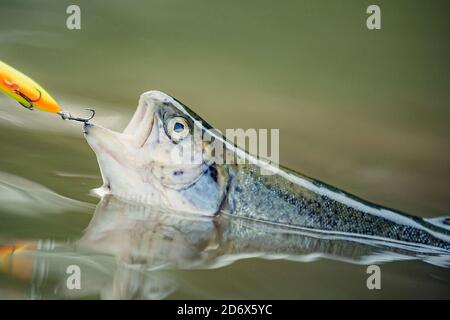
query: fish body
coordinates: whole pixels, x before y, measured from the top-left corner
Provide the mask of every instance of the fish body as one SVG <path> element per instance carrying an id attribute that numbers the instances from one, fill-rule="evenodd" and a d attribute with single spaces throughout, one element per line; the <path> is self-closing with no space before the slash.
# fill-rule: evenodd
<path id="1" fill-rule="evenodd" d="M 230 168 L 230 182 L 226 198 L 222 210 L 236 216 L 288 226 L 317 230 L 329 233 L 344 234 L 351 234 L 365 238 L 380 239 L 413 243 L 419 245 L 437 247 L 450 251 L 450 232 L 446 229 L 420 218 L 374 204 L 359 198 L 319 181 L 301 175 L 288 169 L 280 168 L 279 173 L 274 175 L 260 175 L 258 166 L 250 165 L 241 165 Z"/>
<path id="2" fill-rule="evenodd" d="M 84 124 L 85 137 L 97 156 L 104 182 L 102 190 L 119 198 L 179 211 L 198 213 L 213 216 L 223 213 L 269 223 L 336 234 L 349 234 L 374 241 L 382 239 L 389 241 L 442 249 L 448 253 L 450 249 L 450 232 L 443 224 L 439 225 L 401 212 L 370 203 L 323 183 L 286 169 L 255 158 L 225 139 L 221 134 L 181 102 L 159 91 L 150 91 L 141 95 L 138 107 L 131 121 L 121 134 L 91 123 Z M 245 160 L 232 163 L 222 161 L 224 157 Z"/>

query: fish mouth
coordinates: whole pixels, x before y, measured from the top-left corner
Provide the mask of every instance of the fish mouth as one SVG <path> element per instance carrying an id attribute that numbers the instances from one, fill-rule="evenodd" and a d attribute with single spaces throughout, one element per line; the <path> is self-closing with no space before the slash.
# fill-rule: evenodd
<path id="1" fill-rule="evenodd" d="M 142 152 L 139 151 L 146 143 L 149 139 L 153 131 L 158 135 L 158 121 L 156 117 L 156 111 L 161 103 L 164 103 L 170 96 L 158 91 L 150 91 L 141 95 L 137 108 L 134 114 L 128 124 L 122 132 L 117 132 L 91 122 L 83 124 L 83 130 L 85 138 L 97 157 L 102 177 L 104 182 L 103 186 L 109 186 L 113 188 L 118 185 L 123 184 L 124 181 L 128 181 L 131 186 L 131 180 L 137 181 L 139 177 L 134 177 L 132 173 L 135 172 L 141 162 Z"/>
<path id="2" fill-rule="evenodd" d="M 146 99 L 145 97 L 141 96 L 137 109 L 134 114 L 130 121 L 126 127 L 123 131 L 123 135 L 133 139 L 134 140 L 134 144 L 137 148 L 141 148 L 144 145 L 151 133 L 155 116 L 155 112 L 157 101 L 153 99 Z"/>
<path id="3" fill-rule="evenodd" d="M 83 132 L 86 139 L 97 155 L 104 152 L 114 155 L 123 153 L 124 149 L 138 149 L 143 146 L 151 135 L 155 119 L 155 112 L 159 103 L 168 96 L 158 91 L 151 91 L 141 95 L 137 109 L 129 122 L 122 132 L 118 132 L 87 121 L 83 126 Z"/>

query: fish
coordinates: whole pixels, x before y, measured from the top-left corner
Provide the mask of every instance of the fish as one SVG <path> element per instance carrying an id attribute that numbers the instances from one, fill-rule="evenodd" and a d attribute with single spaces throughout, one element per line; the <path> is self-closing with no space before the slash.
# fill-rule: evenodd
<path id="1" fill-rule="evenodd" d="M 154 90 L 143 93 L 140 97 L 137 109 L 126 128 L 120 133 L 91 122 L 84 123 L 83 130 L 86 140 L 96 155 L 104 185 L 95 191 L 101 195 L 112 195 L 122 200 L 158 206 L 166 209 L 210 216 L 223 214 L 287 227 L 335 235 L 350 235 L 369 241 L 380 241 L 400 244 L 404 243 L 419 248 L 435 248 L 447 255 L 450 251 L 450 231 L 448 218 L 425 219 L 372 203 L 329 185 L 284 167 L 253 156 L 226 139 L 222 134 L 176 98 L 162 92 Z M 223 161 L 223 158 L 232 159 L 236 161 Z"/>

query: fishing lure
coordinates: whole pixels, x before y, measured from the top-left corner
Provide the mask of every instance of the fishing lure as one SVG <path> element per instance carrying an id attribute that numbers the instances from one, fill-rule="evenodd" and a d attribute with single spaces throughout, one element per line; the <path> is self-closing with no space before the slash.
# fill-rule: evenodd
<path id="1" fill-rule="evenodd" d="M 63 111 L 57 102 L 52 98 L 48 92 L 32 79 L 0 60 L 0 90 L 17 101 L 24 107 L 30 110 L 38 109 L 44 111 L 59 114 L 63 120 L 71 120 L 80 121 L 86 123 L 94 117 L 95 113 L 94 109 L 89 109 L 93 114 L 88 118 L 73 117 L 70 113 Z"/>
<path id="2" fill-rule="evenodd" d="M 0 272 L 16 278 L 27 280 L 31 279 L 33 275 L 33 259 L 28 253 L 32 252 L 37 250 L 37 245 L 31 242 L 18 242 L 6 245 L 0 247 Z"/>

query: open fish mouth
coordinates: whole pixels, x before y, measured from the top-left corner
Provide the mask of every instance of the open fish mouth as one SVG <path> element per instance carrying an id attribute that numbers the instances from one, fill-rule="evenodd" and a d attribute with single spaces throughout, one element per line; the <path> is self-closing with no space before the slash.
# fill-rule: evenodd
<path id="1" fill-rule="evenodd" d="M 165 101 L 170 97 L 158 91 L 152 91 L 141 96 L 137 109 L 122 133 L 104 127 L 91 122 L 88 122 L 83 125 L 83 130 L 86 139 L 97 155 L 106 153 L 120 161 L 121 156 L 127 151 L 132 151 L 129 149 L 137 149 L 142 148 L 145 143 L 148 139 L 152 132 L 152 129 L 155 123 L 155 113 L 158 103 Z"/>
<path id="2" fill-rule="evenodd" d="M 83 125 L 83 132 L 88 143 L 95 153 L 98 161 L 103 181 L 103 193 L 119 186 L 132 190 L 134 184 L 140 181 L 135 169 L 141 162 L 139 158 L 143 148 L 150 136 L 154 125 L 157 127 L 157 121 L 155 121 L 155 113 L 158 103 L 168 96 L 163 93 L 152 93 L 141 96 L 137 109 L 128 124 L 122 132 L 115 131 L 94 123 L 88 122 Z"/>
<path id="3" fill-rule="evenodd" d="M 157 104 L 162 102 L 167 99 L 168 96 L 162 93 L 156 92 L 149 94 L 141 96 L 138 107 L 130 121 L 126 127 L 123 132 L 124 135 L 131 137 L 134 139 L 136 147 L 142 147 L 145 143 L 150 135 L 152 131 L 155 115 L 155 111 L 157 107 Z"/>

